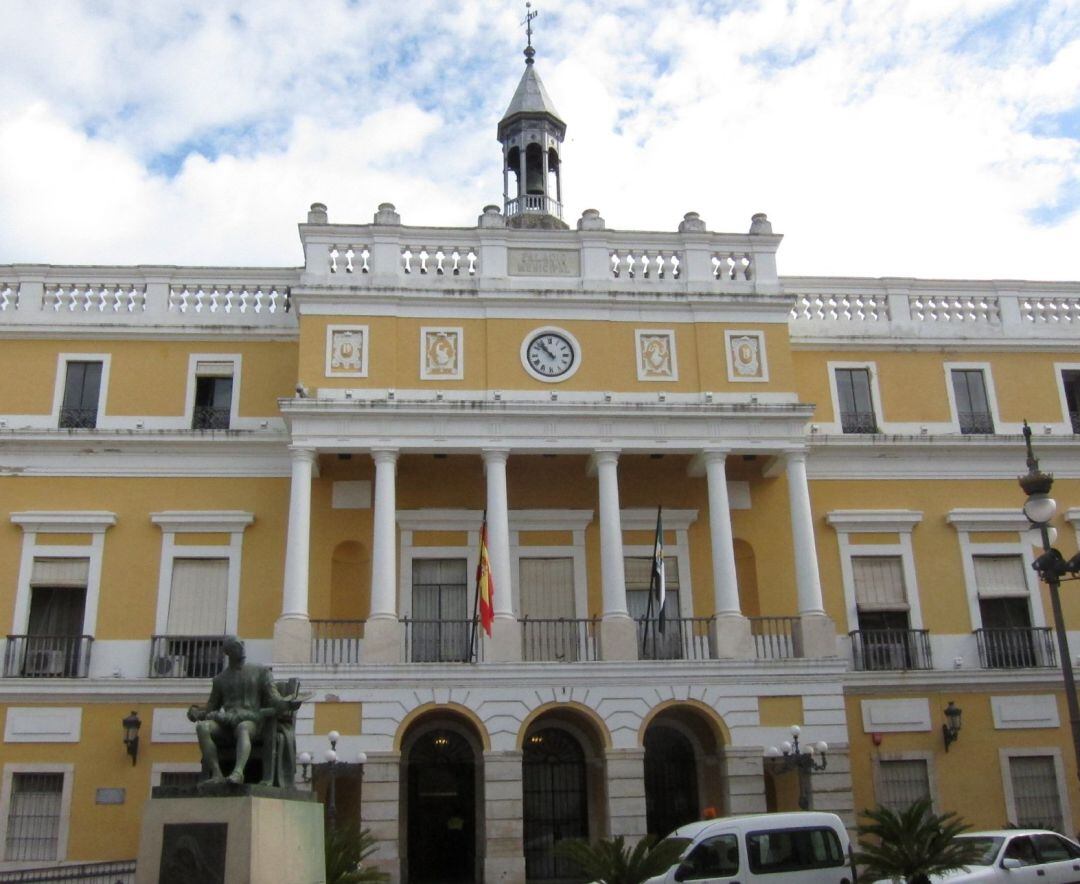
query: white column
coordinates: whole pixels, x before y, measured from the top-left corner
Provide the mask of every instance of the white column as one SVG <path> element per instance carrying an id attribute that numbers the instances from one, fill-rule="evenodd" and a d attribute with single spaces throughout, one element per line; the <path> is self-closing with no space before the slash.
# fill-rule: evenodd
<path id="1" fill-rule="evenodd" d="M 814 614 L 824 615 L 824 611 L 813 526 L 813 521 L 806 470 L 806 451 L 787 452 L 787 474 L 798 602 L 800 615 Z"/>
<path id="2" fill-rule="evenodd" d="M 495 588 L 493 604 L 495 620 L 514 619 L 509 541 L 508 506 L 506 468 L 509 452 L 504 449 L 486 449 L 482 451 L 486 480 L 488 547 Z"/>
<path id="3" fill-rule="evenodd" d="M 732 614 L 741 615 L 730 511 L 730 505 L 726 476 L 726 451 L 708 451 L 703 456 L 706 471 L 710 518 L 710 530 L 715 614 L 720 615 Z"/>
<path id="4" fill-rule="evenodd" d="M 371 597 L 369 620 L 397 620 L 396 535 L 396 464 L 399 453 L 396 449 L 372 450 L 372 455 L 375 465 L 375 482 L 373 523 Z"/>
<path id="5" fill-rule="evenodd" d="M 310 547 L 311 499 L 311 485 L 316 452 L 313 448 L 290 447 L 291 467 L 290 505 L 288 522 L 282 612 L 282 619 L 307 620 Z"/>
<path id="6" fill-rule="evenodd" d="M 598 473 L 601 546 L 601 563 L 603 619 L 629 619 L 626 596 L 623 547 L 617 471 L 618 451 L 599 451 L 594 455 Z"/>

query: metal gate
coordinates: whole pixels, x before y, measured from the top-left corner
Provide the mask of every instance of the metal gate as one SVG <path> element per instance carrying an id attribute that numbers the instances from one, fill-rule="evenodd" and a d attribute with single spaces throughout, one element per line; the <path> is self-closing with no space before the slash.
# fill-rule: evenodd
<path id="1" fill-rule="evenodd" d="M 696 760 L 692 744 L 684 734 L 674 728 L 654 724 L 647 731 L 644 742 L 645 748 L 644 771 L 646 799 L 647 831 L 661 839 L 681 825 L 699 818 L 699 804 Z"/>
<path id="2" fill-rule="evenodd" d="M 581 745 L 568 733 L 558 728 L 545 728 L 531 734 L 526 741 L 523 756 L 524 829 L 526 878 L 528 882 L 574 882 L 583 880 L 572 863 L 554 854 L 554 846 L 565 838 L 588 838 L 587 782 L 585 758 Z"/>

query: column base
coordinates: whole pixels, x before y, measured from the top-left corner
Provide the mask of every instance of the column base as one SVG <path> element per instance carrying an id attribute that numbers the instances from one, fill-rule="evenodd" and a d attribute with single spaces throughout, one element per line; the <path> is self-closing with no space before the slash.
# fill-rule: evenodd
<path id="1" fill-rule="evenodd" d="M 273 639 L 273 661 L 277 663 L 309 663 L 311 659 L 312 629 L 310 621 L 306 618 L 291 618 L 281 617 L 275 623 Z"/>
<path id="2" fill-rule="evenodd" d="M 400 663 L 404 658 L 404 628 L 402 623 L 395 618 L 367 619 L 364 632 L 363 661 L 378 663 Z"/>
<path id="3" fill-rule="evenodd" d="M 835 625 L 831 618 L 823 614 L 802 614 L 793 630 L 793 643 L 796 656 L 806 658 L 837 657 L 837 639 Z"/>
<path id="4" fill-rule="evenodd" d="M 753 659 L 756 655 L 749 619 L 739 614 L 723 614 L 714 616 L 710 623 L 710 651 L 713 659 Z"/>
<path id="5" fill-rule="evenodd" d="M 521 626 L 515 618 L 496 618 L 492 625 L 492 637 L 486 640 L 486 661 L 491 662 L 520 662 L 522 658 Z"/>
<path id="6" fill-rule="evenodd" d="M 600 659 L 607 661 L 635 661 L 639 659 L 637 629 L 636 622 L 628 616 L 620 617 L 605 618 L 599 623 L 600 639 Z"/>

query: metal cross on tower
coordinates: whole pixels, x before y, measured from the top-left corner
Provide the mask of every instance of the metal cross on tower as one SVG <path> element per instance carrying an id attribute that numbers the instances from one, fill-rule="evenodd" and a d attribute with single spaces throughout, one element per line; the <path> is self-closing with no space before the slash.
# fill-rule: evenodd
<path id="1" fill-rule="evenodd" d="M 531 24 L 532 20 L 538 16 L 538 11 L 531 10 L 531 2 L 526 2 L 526 16 L 523 22 L 526 26 L 527 42 L 527 47 L 525 51 L 526 59 L 526 64 L 532 65 L 535 52 L 531 44 L 532 30 Z"/>

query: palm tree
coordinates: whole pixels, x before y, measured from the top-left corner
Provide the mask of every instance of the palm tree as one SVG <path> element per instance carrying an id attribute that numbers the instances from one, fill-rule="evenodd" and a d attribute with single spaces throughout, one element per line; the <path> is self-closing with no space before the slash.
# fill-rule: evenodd
<path id="1" fill-rule="evenodd" d="M 939 815 L 933 812 L 929 798 L 923 798 L 898 813 L 882 806 L 862 812 L 871 823 L 858 825 L 860 851 L 854 857 L 870 880 L 901 878 L 907 884 L 929 884 L 929 876 L 963 868 L 977 860 L 983 851 L 973 842 L 956 838 L 970 827 L 952 811 Z"/>
<path id="2" fill-rule="evenodd" d="M 327 827 L 325 832 L 326 884 L 373 884 L 389 881 L 389 875 L 373 867 L 363 865 L 364 860 L 375 851 L 376 845 L 370 830 L 360 828 L 354 824 L 339 824 L 335 827 Z"/>
<path id="3" fill-rule="evenodd" d="M 612 840 L 603 839 L 593 843 L 580 839 L 569 839 L 561 842 L 556 846 L 555 853 L 570 860 L 591 880 L 603 884 L 641 884 L 649 878 L 662 874 L 674 864 L 686 846 L 685 841 L 677 842 L 666 840 L 656 843 L 655 837 L 650 835 L 643 838 L 632 848 L 624 846 L 624 837 L 620 835 Z"/>

